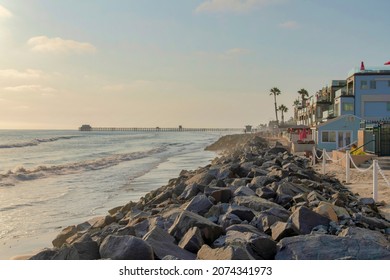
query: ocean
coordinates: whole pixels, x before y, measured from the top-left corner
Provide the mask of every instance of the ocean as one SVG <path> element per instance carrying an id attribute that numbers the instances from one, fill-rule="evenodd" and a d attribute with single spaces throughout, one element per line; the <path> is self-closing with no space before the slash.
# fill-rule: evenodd
<path id="1" fill-rule="evenodd" d="M 52 247 L 51 242 L 63 227 L 80 223 L 97 216 L 106 215 L 108 210 L 132 201 L 136 201 L 148 192 L 161 186 L 166 185 L 169 179 L 177 177 L 182 169 L 191 170 L 208 164 L 216 155 L 212 152 L 204 151 L 205 147 L 218 139 L 222 135 L 218 132 L 102 132 L 54 131 L 0 130 L 0 259 L 7 259 L 16 255 L 27 254 L 46 247 Z"/>

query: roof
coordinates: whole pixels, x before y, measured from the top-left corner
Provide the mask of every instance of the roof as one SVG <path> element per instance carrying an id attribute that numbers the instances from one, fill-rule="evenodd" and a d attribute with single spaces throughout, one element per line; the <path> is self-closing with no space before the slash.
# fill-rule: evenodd
<path id="1" fill-rule="evenodd" d="M 390 66 L 368 66 L 370 67 L 365 67 L 365 70 L 360 70 L 360 67 L 356 67 L 349 71 L 348 76 L 349 77 L 353 76 L 354 75 L 372 75 L 376 74 L 383 75 L 389 75 L 390 73 Z"/>
<path id="2" fill-rule="evenodd" d="M 340 120 L 348 117 L 349 118 L 351 118 L 351 121 L 356 121 L 354 120 L 359 119 L 359 123 L 361 119 L 361 118 L 351 114 L 345 114 L 347 115 L 343 115 L 327 121 L 324 123 L 319 124 L 317 127 L 318 128 L 325 126 L 326 126 L 335 122 L 340 121 Z"/>

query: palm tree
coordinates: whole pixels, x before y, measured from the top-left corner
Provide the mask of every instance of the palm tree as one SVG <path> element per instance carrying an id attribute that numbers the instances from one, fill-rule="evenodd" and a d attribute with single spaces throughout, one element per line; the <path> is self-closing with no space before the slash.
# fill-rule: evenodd
<path id="1" fill-rule="evenodd" d="M 300 103 L 299 99 L 296 99 L 293 104 L 294 107 L 297 107 Z"/>
<path id="2" fill-rule="evenodd" d="M 273 95 L 274 97 L 274 102 L 275 110 L 276 120 L 277 124 L 279 124 L 278 115 L 277 111 L 278 111 L 277 107 L 276 96 L 281 94 L 281 91 L 277 88 L 275 87 L 270 90 L 270 95 Z"/>
<path id="3" fill-rule="evenodd" d="M 305 107 L 305 103 L 306 97 L 310 96 L 309 95 L 307 91 L 308 90 L 306 90 L 302 88 L 302 89 L 298 91 L 298 93 L 301 97 L 302 103 L 302 107 Z"/>
<path id="4" fill-rule="evenodd" d="M 281 111 L 282 125 L 284 122 L 284 112 L 285 114 L 288 110 L 288 108 L 284 105 L 283 104 L 278 107 L 278 111 Z"/>

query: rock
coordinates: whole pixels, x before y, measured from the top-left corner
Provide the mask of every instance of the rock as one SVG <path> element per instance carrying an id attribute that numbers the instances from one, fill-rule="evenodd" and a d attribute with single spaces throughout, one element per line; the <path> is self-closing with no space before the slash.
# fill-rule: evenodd
<path id="1" fill-rule="evenodd" d="M 191 253 L 188 251 L 184 250 L 174 243 L 175 239 L 165 231 L 158 227 L 154 227 L 145 235 L 143 239 L 151 246 L 155 255 L 158 259 L 162 259 L 167 256 L 173 256 L 179 259 L 186 260 L 192 260 L 196 258 L 196 255 Z"/>
<path id="2" fill-rule="evenodd" d="M 363 205 L 367 205 L 368 206 L 373 210 L 376 212 L 378 212 L 378 208 L 377 208 L 375 200 L 372 198 L 361 198 L 360 201 Z"/>
<path id="3" fill-rule="evenodd" d="M 333 260 L 346 258 L 358 260 L 390 260 L 390 247 L 381 245 L 371 240 L 348 237 L 341 237 L 337 236 L 320 234 L 321 235 L 303 235 L 283 238 L 278 244 L 278 251 L 275 257 L 276 260 Z"/>
<path id="4" fill-rule="evenodd" d="M 267 199 L 272 199 L 276 197 L 276 192 L 271 189 L 272 188 L 265 187 L 261 187 L 256 189 L 256 195 L 260 197 L 269 200 Z"/>
<path id="5" fill-rule="evenodd" d="M 226 232 L 229 231 L 247 232 L 249 232 L 257 234 L 261 234 L 262 232 L 257 228 L 251 225 L 247 224 L 236 224 L 232 225 L 227 228 L 226 227 Z"/>
<path id="6" fill-rule="evenodd" d="M 338 222 L 338 217 L 335 211 L 330 203 L 325 203 L 321 202 L 318 207 L 315 208 L 314 211 L 315 212 L 335 222 Z"/>
<path id="7" fill-rule="evenodd" d="M 188 185 L 187 186 L 178 198 L 180 199 L 187 200 L 188 200 L 195 196 L 200 192 L 201 192 L 199 184 L 193 183 Z"/>
<path id="8" fill-rule="evenodd" d="M 72 225 L 74 226 L 69 226 L 62 230 L 60 234 L 52 241 L 53 246 L 59 248 L 64 244 L 68 238 L 76 234 L 77 233 L 77 229 L 76 226 Z"/>
<path id="9" fill-rule="evenodd" d="M 248 250 L 255 259 L 273 259 L 276 253 L 276 241 L 271 240 L 269 236 L 263 233 L 242 232 L 236 231 L 227 231 L 225 242 L 226 245 L 242 247 L 242 246 L 251 250 Z"/>
<path id="10" fill-rule="evenodd" d="M 257 176 L 252 179 L 251 184 L 257 187 L 263 187 L 269 184 L 270 184 L 275 181 L 274 179 L 269 177 L 270 176 Z"/>
<path id="11" fill-rule="evenodd" d="M 360 213 L 355 213 L 352 218 L 357 222 L 363 223 L 368 225 L 369 228 L 373 229 L 377 228 L 379 229 L 383 229 L 390 228 L 390 223 L 385 220 L 383 220 L 373 217 L 367 217 L 365 216 Z"/>
<path id="12" fill-rule="evenodd" d="M 266 155 L 276 155 L 280 153 L 283 153 L 288 152 L 284 147 L 280 146 L 276 146 L 272 148 L 267 151 Z"/>
<path id="13" fill-rule="evenodd" d="M 59 249 L 45 249 L 43 250 L 29 258 L 29 260 L 50 260 L 57 254 L 58 250 Z"/>
<path id="14" fill-rule="evenodd" d="M 363 228 L 355 227 L 350 227 L 343 229 L 338 235 L 338 236 L 345 237 L 350 237 L 355 238 L 360 240 L 364 239 L 365 240 L 370 240 L 376 243 L 380 244 L 384 246 L 390 246 L 390 242 L 387 240 L 386 236 L 379 232 Z"/>
<path id="15" fill-rule="evenodd" d="M 222 234 L 222 227 L 197 214 L 187 211 L 183 211 L 176 219 L 174 223 L 169 230 L 169 234 L 175 237 L 177 241 L 181 240 L 185 234 L 190 228 L 194 227 L 198 227 L 202 233 L 202 237 L 206 243 L 211 243 Z"/>
<path id="16" fill-rule="evenodd" d="M 118 236 L 110 235 L 105 238 L 100 246 L 99 250 L 101 257 L 105 259 L 120 260 L 154 260 L 154 255 L 152 247 L 145 241 L 139 238 L 132 236 Z"/>
<path id="17" fill-rule="evenodd" d="M 254 196 L 255 194 L 255 192 L 253 190 L 246 186 L 242 186 L 240 187 L 239 187 L 234 191 L 233 196 Z"/>
<path id="18" fill-rule="evenodd" d="M 241 224 L 242 222 L 242 220 L 236 215 L 231 213 L 227 213 L 225 214 L 220 216 L 218 220 L 218 224 L 224 229 L 225 229 L 230 226 L 234 224 Z"/>
<path id="19" fill-rule="evenodd" d="M 322 201 L 326 201 L 326 199 L 321 195 L 317 192 L 313 190 L 313 191 L 310 192 L 307 196 L 307 200 L 310 202 L 318 201 L 318 202 Z"/>
<path id="20" fill-rule="evenodd" d="M 203 216 L 203 215 L 207 213 L 208 211 L 213 205 L 209 199 L 204 195 L 198 195 L 194 197 L 184 209 L 188 211 L 190 211 Z"/>
<path id="21" fill-rule="evenodd" d="M 224 188 L 226 189 L 221 189 L 213 191 L 210 196 L 214 198 L 216 203 L 220 203 L 218 202 L 224 203 L 228 203 L 230 200 L 232 196 L 232 193 L 230 189 L 228 189 Z"/>
<path id="22" fill-rule="evenodd" d="M 277 204 L 256 196 L 236 196 L 238 197 L 234 197 L 233 202 L 239 205 L 247 207 L 256 211 L 261 211 L 266 210 L 271 208 L 275 208 L 284 209 L 283 207 Z"/>
<path id="23" fill-rule="evenodd" d="M 215 176 L 212 175 L 207 172 L 202 172 L 202 173 L 194 175 L 193 177 L 186 181 L 187 186 L 188 185 L 192 184 L 205 185 L 209 185 L 215 178 L 216 180 Z"/>
<path id="24" fill-rule="evenodd" d="M 51 259 L 52 260 L 81 260 L 80 256 L 78 252 L 75 247 L 67 244 L 66 244 L 62 246 L 58 251 Z"/>
<path id="25" fill-rule="evenodd" d="M 294 229 L 290 223 L 287 223 L 279 221 L 273 224 L 271 228 L 272 235 L 272 239 L 276 241 L 279 241 L 284 238 L 298 235 L 298 232 Z"/>
<path id="26" fill-rule="evenodd" d="M 243 221 L 245 220 L 249 222 L 255 217 L 255 214 L 254 214 L 252 209 L 248 208 L 249 207 L 234 205 L 235 204 L 231 205 L 230 205 L 227 211 L 227 213 L 230 213 L 235 215 L 240 218 L 239 219 Z"/>
<path id="27" fill-rule="evenodd" d="M 201 232 L 198 227 L 194 227 L 189 229 L 180 241 L 178 245 L 182 248 L 188 251 L 196 254 L 202 246 L 204 242 L 202 238 Z"/>
<path id="28" fill-rule="evenodd" d="M 294 211 L 290 218 L 292 225 L 293 226 L 295 230 L 301 234 L 309 234 L 313 228 L 319 225 L 329 225 L 330 220 L 327 218 L 314 212 L 306 207 L 303 206 L 298 208 L 298 209 Z"/>
<path id="29" fill-rule="evenodd" d="M 207 245 L 203 245 L 199 251 L 198 250 L 197 259 L 200 260 L 254 260 L 254 259 L 246 249 L 241 247 L 236 247 L 228 246 L 223 248 L 219 248 L 213 249 Z"/>

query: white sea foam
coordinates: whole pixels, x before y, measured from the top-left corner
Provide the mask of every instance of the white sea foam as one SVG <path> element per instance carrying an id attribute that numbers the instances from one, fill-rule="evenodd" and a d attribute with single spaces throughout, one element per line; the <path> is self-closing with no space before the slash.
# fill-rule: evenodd
<path id="1" fill-rule="evenodd" d="M 155 154 L 160 153 L 166 150 L 166 145 L 146 151 L 110 155 L 105 157 L 96 159 L 64 164 L 48 166 L 44 165 L 41 165 L 31 169 L 28 169 L 23 166 L 16 167 L 4 174 L 0 174 L 0 186 L 8 186 L 17 181 L 26 181 L 49 177 L 55 175 L 65 175 L 88 171 L 98 170 L 108 168 L 119 164 L 122 162 L 135 160 L 151 156 Z"/>
<path id="2" fill-rule="evenodd" d="M 38 138 L 34 139 L 24 142 L 15 143 L 3 144 L 0 145 L 0 149 L 19 148 L 27 147 L 36 146 L 42 143 L 53 142 L 61 140 L 67 140 L 79 137 L 81 136 L 62 136 L 60 137 L 42 138 Z"/>

